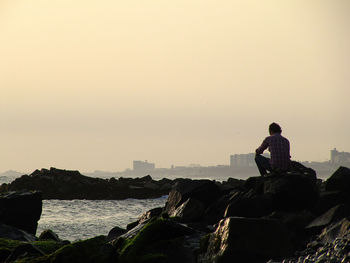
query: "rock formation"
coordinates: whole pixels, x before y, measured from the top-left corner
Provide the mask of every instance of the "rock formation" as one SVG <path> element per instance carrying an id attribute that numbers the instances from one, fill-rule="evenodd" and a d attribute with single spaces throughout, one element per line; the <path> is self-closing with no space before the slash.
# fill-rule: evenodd
<path id="1" fill-rule="evenodd" d="M 160 197 L 168 194 L 172 186 L 167 179 L 156 181 L 149 176 L 133 179 L 129 178 L 109 179 L 94 178 L 82 175 L 77 171 L 72 171 L 53 168 L 37 170 L 29 175 L 24 175 L 7 185 L 2 185 L 0 191 L 4 192 L 8 191 L 31 190 L 41 191 L 43 199 L 57 199 L 66 200 L 77 199 L 100 200 L 116 200 L 130 198 L 143 199 Z"/>

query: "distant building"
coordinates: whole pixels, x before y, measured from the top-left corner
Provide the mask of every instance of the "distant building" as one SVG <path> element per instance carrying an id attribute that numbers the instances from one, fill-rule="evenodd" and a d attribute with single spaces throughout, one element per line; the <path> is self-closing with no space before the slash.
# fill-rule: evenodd
<path id="1" fill-rule="evenodd" d="M 250 153 L 246 154 L 238 154 L 230 155 L 230 167 L 251 167 L 256 165 L 255 162 L 255 153 Z M 269 156 L 268 154 L 264 154 L 262 155 L 269 158 Z"/>
<path id="2" fill-rule="evenodd" d="M 348 152 L 339 152 L 335 147 L 334 149 L 330 151 L 330 152 L 331 157 L 330 162 L 332 165 L 349 165 L 350 163 L 350 153 Z"/>
<path id="3" fill-rule="evenodd" d="M 155 164 L 153 163 L 148 163 L 147 160 L 145 161 L 134 160 L 133 163 L 133 171 L 138 172 L 149 172 L 154 170 L 155 168 Z"/>
<path id="4" fill-rule="evenodd" d="M 255 159 L 254 161 L 255 155 L 254 153 L 250 153 L 248 154 L 235 154 L 230 156 L 230 166 L 233 167 L 250 167 L 254 165 L 255 165 Z"/>

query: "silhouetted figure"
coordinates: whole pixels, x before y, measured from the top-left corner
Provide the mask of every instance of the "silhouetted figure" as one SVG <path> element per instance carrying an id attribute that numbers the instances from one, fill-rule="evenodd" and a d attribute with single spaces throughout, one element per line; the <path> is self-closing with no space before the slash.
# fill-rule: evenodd
<path id="1" fill-rule="evenodd" d="M 263 176 L 267 174 L 267 171 L 276 171 L 280 172 L 282 171 L 286 171 L 290 168 L 291 164 L 290 157 L 290 144 L 288 140 L 280 134 L 282 131 L 280 126 L 276 123 L 272 123 L 269 127 L 270 136 L 266 137 L 259 148 L 256 149 L 255 161 L 259 170 L 260 174 Z M 267 147 L 270 152 L 270 159 L 265 157 L 261 155 Z"/>

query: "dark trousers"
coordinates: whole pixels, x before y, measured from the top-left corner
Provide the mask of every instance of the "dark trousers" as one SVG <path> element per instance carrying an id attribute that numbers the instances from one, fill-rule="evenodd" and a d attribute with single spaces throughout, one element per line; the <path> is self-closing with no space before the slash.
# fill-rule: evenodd
<path id="1" fill-rule="evenodd" d="M 263 176 L 267 174 L 267 171 L 271 171 L 270 159 L 265 157 L 261 155 L 256 155 L 255 157 L 255 161 L 257 165 L 259 171 L 262 177 Z"/>

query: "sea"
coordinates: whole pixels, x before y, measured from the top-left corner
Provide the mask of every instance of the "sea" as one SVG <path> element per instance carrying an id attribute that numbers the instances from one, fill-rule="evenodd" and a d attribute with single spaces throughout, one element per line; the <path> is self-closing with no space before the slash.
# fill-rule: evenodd
<path id="1" fill-rule="evenodd" d="M 168 196 L 164 196 L 156 199 L 144 199 L 140 200 L 136 199 L 116 200 L 43 200 L 42 214 L 38 223 L 37 236 L 45 230 L 50 229 L 56 233 L 60 239 L 72 241 L 87 239 L 99 235 L 107 235 L 112 228 L 117 226 L 125 229 L 128 224 L 135 221 L 145 212 L 153 208 L 164 206 Z"/>

